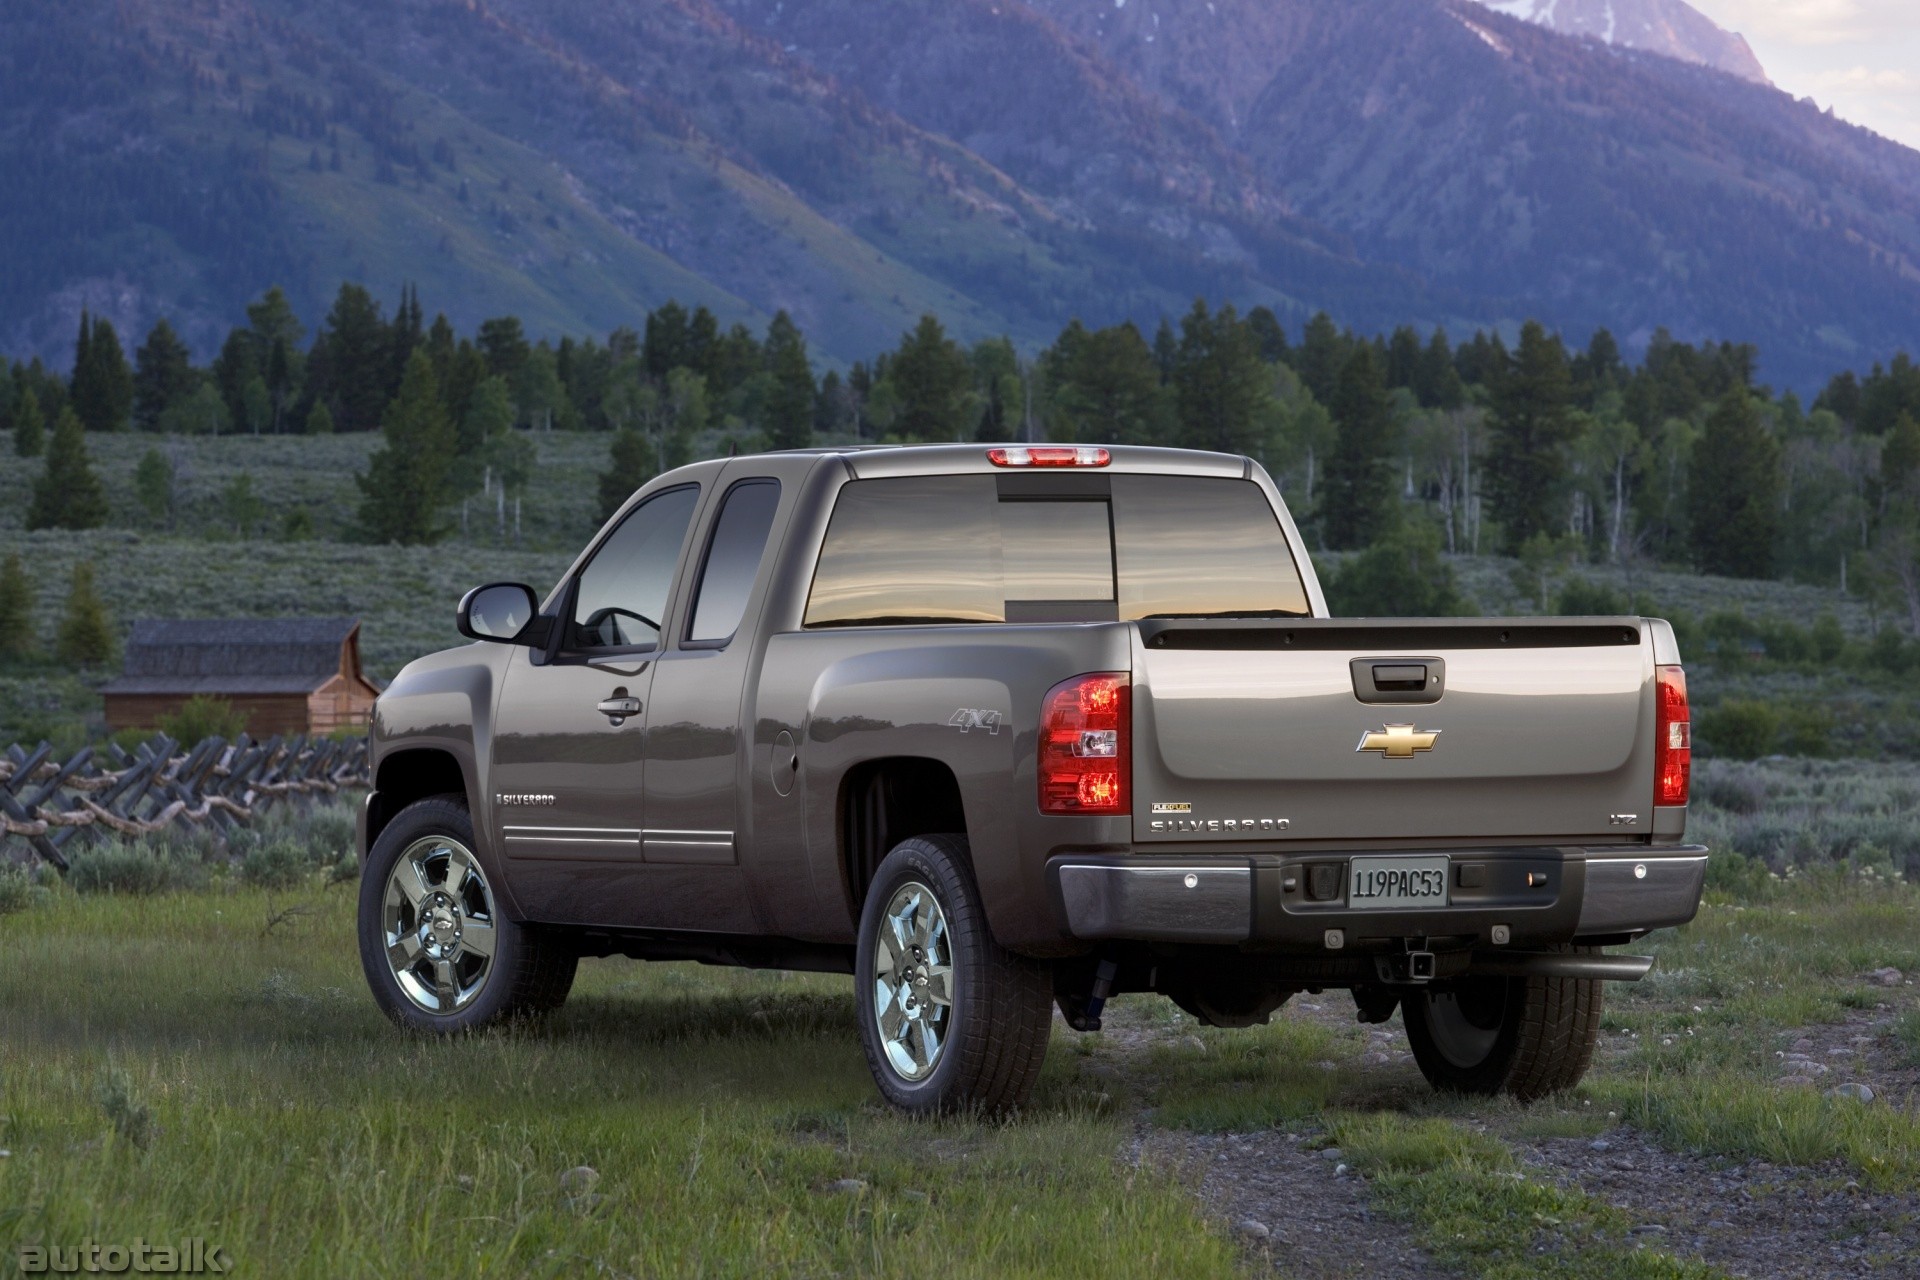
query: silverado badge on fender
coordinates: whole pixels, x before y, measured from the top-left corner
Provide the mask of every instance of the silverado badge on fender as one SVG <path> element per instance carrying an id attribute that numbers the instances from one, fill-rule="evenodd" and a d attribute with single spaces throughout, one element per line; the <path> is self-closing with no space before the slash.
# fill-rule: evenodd
<path id="1" fill-rule="evenodd" d="M 1386 724 L 1381 731 L 1364 731 L 1355 752 L 1380 751 L 1383 758 L 1398 759 L 1411 758 L 1415 753 L 1432 750 L 1441 731 L 1422 731 L 1410 724 Z"/>

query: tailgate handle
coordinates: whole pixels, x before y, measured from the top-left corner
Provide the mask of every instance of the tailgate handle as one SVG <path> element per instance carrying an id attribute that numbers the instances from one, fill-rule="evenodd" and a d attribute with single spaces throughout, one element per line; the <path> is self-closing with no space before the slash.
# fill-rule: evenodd
<path id="1" fill-rule="evenodd" d="M 1370 704 L 1430 704 L 1440 701 L 1445 691 L 1445 661 L 1436 657 L 1352 658 L 1350 668 L 1354 694 L 1360 702 Z"/>

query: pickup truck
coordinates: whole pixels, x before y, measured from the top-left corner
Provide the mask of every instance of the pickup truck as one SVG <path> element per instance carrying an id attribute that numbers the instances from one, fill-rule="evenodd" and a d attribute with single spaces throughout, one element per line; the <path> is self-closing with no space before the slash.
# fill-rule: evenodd
<path id="1" fill-rule="evenodd" d="M 1686 688 L 1672 629 L 1657 618 L 1334 619 L 1276 485 L 1250 458 L 1144 447 L 955 445 L 781 452 L 706 461 L 659 476 L 633 495 L 543 598 L 519 583 L 478 586 L 459 603 L 458 629 L 475 643 L 412 662 L 376 702 L 372 786 L 361 815 L 358 944 L 376 1002 L 403 1027 L 453 1033 L 558 1007 L 584 955 L 852 973 L 862 1045 L 881 1094 L 906 1111 L 1008 1112 L 1030 1095 L 1054 1021 L 1092 1031 L 1115 994 L 1158 992 L 1207 1025 L 1261 1024 L 1294 993 L 1347 988 L 1368 1023 L 1401 1014 L 1418 1067 L 1438 1089 L 1533 1098 L 1575 1084 L 1592 1056 L 1605 981 L 1640 978 L 1651 960 L 1602 950 L 1695 916 L 1708 850 L 1684 842 L 1691 752 Z"/>

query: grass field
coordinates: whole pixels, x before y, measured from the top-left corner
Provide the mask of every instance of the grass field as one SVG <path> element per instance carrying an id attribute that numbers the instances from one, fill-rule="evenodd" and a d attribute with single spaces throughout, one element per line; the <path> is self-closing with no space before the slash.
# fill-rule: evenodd
<path id="1" fill-rule="evenodd" d="M 1014 1123 L 907 1122 L 880 1108 L 857 1047 L 848 979 L 588 960 L 568 1007 L 545 1025 L 445 1042 L 405 1038 L 382 1020 L 366 995 L 352 941 L 352 883 L 328 881 L 347 828 L 338 814 L 303 819 L 280 818 L 232 864 L 209 846 L 171 846 L 159 854 L 198 887 L 148 894 L 116 892 L 111 859 L 69 884 L 0 895 L 22 909 L 0 917 L 0 1242 L 203 1238 L 224 1247 L 242 1275 L 924 1275 L 1203 1276 L 1288 1269 L 1299 1256 L 1236 1234 L 1206 1195 L 1205 1168 L 1139 1153 L 1221 1134 L 1280 1134 L 1339 1149 L 1353 1174 L 1309 1170 L 1328 1187 L 1353 1182 L 1380 1216 L 1455 1274 L 1483 1278 L 1717 1277 L 1716 1262 L 1679 1243 L 1689 1187 L 1671 1187 L 1673 1244 L 1593 1181 L 1557 1176 L 1537 1158 L 1543 1143 L 1645 1141 L 1680 1158 L 1775 1170 L 1797 1197 L 1849 1184 L 1884 1204 L 1920 1204 L 1920 1010 L 1911 987 L 1873 980 L 1889 967 L 1920 973 L 1920 892 L 1868 865 L 1781 878 L 1727 850 L 1699 921 L 1635 947 L 1659 957 L 1649 981 L 1613 988 L 1596 1068 L 1578 1091 L 1531 1107 L 1436 1097 L 1378 1030 L 1355 1026 L 1341 992 L 1297 1000 L 1264 1029 L 1207 1030 L 1156 997 L 1119 1000 L 1105 1032 L 1081 1037 L 1060 1028 L 1034 1105 Z M 1880 1088 L 1870 1104 L 1833 1096 L 1782 1053 L 1815 1042 L 1853 1045 L 1829 1061 Z M 1920 1222 L 1910 1213 L 1854 1227 L 1873 1266 L 1920 1266 Z M 293 846 L 303 855 L 295 868 L 264 851 Z M 1791 1219 L 1798 1203 L 1782 1194 L 1769 1214 Z"/>

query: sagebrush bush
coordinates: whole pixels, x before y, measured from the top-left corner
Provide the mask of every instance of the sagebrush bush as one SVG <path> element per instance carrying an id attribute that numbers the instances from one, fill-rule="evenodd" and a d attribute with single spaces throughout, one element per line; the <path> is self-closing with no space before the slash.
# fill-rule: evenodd
<path id="1" fill-rule="evenodd" d="M 67 882 L 76 892 L 144 895 L 205 886 L 209 874 L 206 865 L 185 855 L 183 847 L 171 842 L 141 842 L 131 844 L 103 843 L 70 852 Z"/>
<path id="2" fill-rule="evenodd" d="M 304 882 L 316 868 L 316 862 L 308 848 L 291 840 L 276 839 L 261 843 L 246 854 L 240 865 L 240 877 L 244 882 L 268 889 L 285 889 L 295 887 Z"/>
<path id="3" fill-rule="evenodd" d="M 0 861 L 0 916 L 24 909 L 32 904 L 36 895 L 42 891 L 34 884 L 32 876 L 23 867 Z"/>
<path id="4" fill-rule="evenodd" d="M 1920 791 L 1907 764 L 1895 761 L 1830 761 L 1797 758 L 1741 763 L 1718 758 L 1696 761 L 1688 836 L 1712 847 L 1717 858 L 1728 851 L 1757 860 L 1775 872 L 1840 864 L 1855 870 L 1880 867 L 1912 877 L 1920 876 Z"/>

